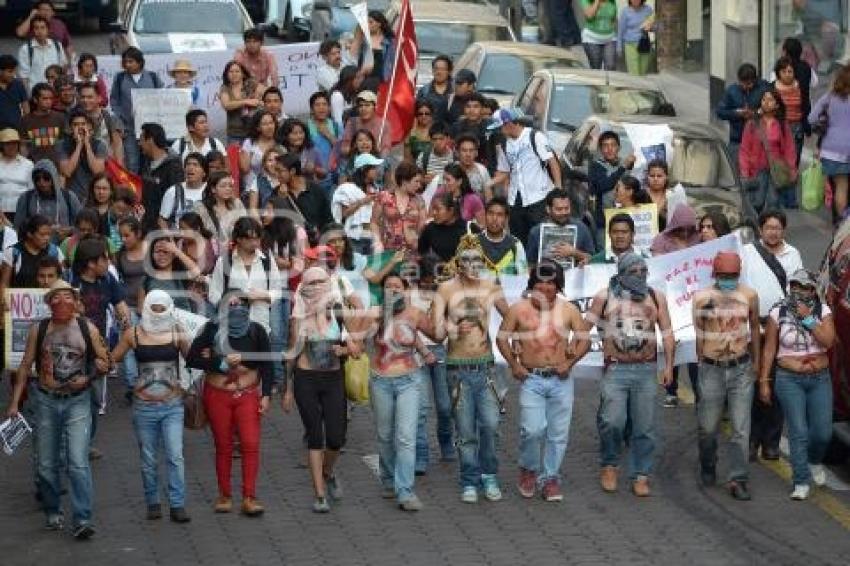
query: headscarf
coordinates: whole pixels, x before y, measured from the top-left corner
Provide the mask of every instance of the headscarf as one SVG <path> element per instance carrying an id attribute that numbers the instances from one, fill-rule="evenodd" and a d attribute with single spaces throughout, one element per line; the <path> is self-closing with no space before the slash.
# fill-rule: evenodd
<path id="1" fill-rule="evenodd" d="M 146 295 L 143 305 L 141 317 L 140 325 L 145 332 L 152 333 L 162 333 L 170 331 L 173 327 L 175 322 L 174 315 L 174 306 L 172 297 L 163 290 L 153 290 Z M 165 307 L 164 312 L 154 312 L 151 308 L 155 305 L 160 305 Z"/>
<path id="2" fill-rule="evenodd" d="M 632 252 L 626 252 L 620 256 L 617 265 L 618 273 L 610 279 L 610 290 L 617 298 L 630 298 L 634 300 L 643 300 L 648 295 L 649 291 L 646 274 L 642 275 L 629 274 L 629 270 L 636 266 L 646 269 L 646 261 L 639 254 Z"/>
<path id="3" fill-rule="evenodd" d="M 813 275 L 808 271 L 804 269 L 799 269 L 792 274 L 789 279 L 789 290 L 791 285 L 795 283 L 802 286 L 812 288 L 815 292 L 811 298 L 804 299 L 800 296 L 792 291 L 788 295 L 787 300 L 789 311 L 797 318 L 797 305 L 803 304 L 814 311 L 821 301 L 818 291 L 817 283 Z"/>
<path id="4" fill-rule="evenodd" d="M 328 305 L 333 304 L 335 298 L 331 290 L 331 279 L 326 270 L 320 267 L 311 267 L 303 272 L 301 282 L 296 292 L 292 316 L 299 320 L 299 332 L 301 336 L 318 338 L 326 336 L 330 325 L 327 314 Z"/>

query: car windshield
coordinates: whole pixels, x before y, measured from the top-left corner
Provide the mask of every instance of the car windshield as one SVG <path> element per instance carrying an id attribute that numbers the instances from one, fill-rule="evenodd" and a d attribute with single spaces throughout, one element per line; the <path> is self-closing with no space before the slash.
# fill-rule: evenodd
<path id="1" fill-rule="evenodd" d="M 233 0 L 144 0 L 139 7 L 134 25 L 134 31 L 138 33 L 205 33 L 240 34 L 245 30 L 243 15 L 237 2 Z"/>
<path id="2" fill-rule="evenodd" d="M 419 53 L 426 56 L 440 54 L 446 54 L 455 59 L 461 55 L 471 43 L 482 41 L 508 41 L 513 39 L 508 28 L 504 26 L 500 26 L 468 23 L 453 23 L 418 21 L 415 24 Z"/>
<path id="3" fill-rule="evenodd" d="M 548 125 L 549 129 L 571 130 L 579 126 L 584 119 L 593 114 L 648 115 L 660 114 L 666 101 L 661 92 L 657 91 L 600 85 L 556 84 L 552 98 Z"/>
<path id="4" fill-rule="evenodd" d="M 511 54 L 491 54 L 486 57 L 478 78 L 477 90 L 484 93 L 507 94 L 514 94 L 522 90 L 529 77 L 537 70 L 555 67 L 582 68 L 583 64 L 578 60 L 568 57 L 529 56 L 525 55 L 520 56 Z"/>

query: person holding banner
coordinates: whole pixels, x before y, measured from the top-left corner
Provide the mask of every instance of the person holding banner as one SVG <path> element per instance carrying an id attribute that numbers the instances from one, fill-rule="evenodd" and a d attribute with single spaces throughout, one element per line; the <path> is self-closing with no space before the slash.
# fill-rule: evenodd
<path id="1" fill-rule="evenodd" d="M 261 104 L 263 85 L 258 83 L 253 79 L 245 66 L 237 61 L 233 60 L 225 64 L 219 96 L 221 105 L 226 113 L 226 126 L 227 144 L 241 144 L 248 137 L 250 130 L 251 117 Z"/>
<path id="2" fill-rule="evenodd" d="M 696 354 L 699 361 L 697 413 L 701 480 L 706 487 L 715 485 L 719 425 L 726 406 L 732 429 L 728 454 L 730 459 L 728 487 L 733 498 L 742 501 L 751 500 L 748 485 L 748 457 L 754 373 L 760 366 L 761 343 L 758 296 L 755 290 L 739 282 L 742 262 L 737 252 L 718 252 L 713 261 L 714 286 L 697 291 L 693 299 L 692 310 L 696 336 Z"/>
<path id="3" fill-rule="evenodd" d="M 543 259 L 530 274 L 526 296 L 512 306 L 503 321 L 496 341 L 500 351 L 511 367 L 514 378 L 520 381 L 520 435 L 519 458 L 520 471 L 518 489 L 524 498 L 532 498 L 537 488 L 541 486 L 543 499 L 550 502 L 562 501 L 563 496 L 560 483 L 560 469 L 568 443 L 574 396 L 574 379 L 570 379 L 569 371 L 589 349 L 590 344 L 583 332 L 584 324 L 581 314 L 574 305 L 559 295 L 564 291 L 564 273 L 562 267 L 552 260 Z M 544 454 L 541 463 L 541 446 Z"/>
<path id="4" fill-rule="evenodd" d="M 610 493 L 617 491 L 618 469 L 627 417 L 631 418 L 631 429 L 628 441 L 630 452 L 629 475 L 633 493 L 640 498 L 650 496 L 649 477 L 652 471 L 655 447 L 655 401 L 657 385 L 656 374 L 658 370 L 656 328 L 661 330 L 664 358 L 661 380 L 665 386 L 672 382 L 675 351 L 675 341 L 665 295 L 649 286 L 646 260 L 631 251 L 620 256 L 617 266 L 617 274 L 611 278 L 609 287 L 595 294 L 586 318 L 585 331 L 590 332 L 595 325 L 602 335 L 605 370 L 601 383 L 600 404 L 597 420 L 600 442 L 600 483 L 603 491 Z"/>
<path id="5" fill-rule="evenodd" d="M 186 334 L 174 318 L 174 302 L 169 294 L 161 290 L 154 290 L 146 296 L 141 312 L 141 320 L 137 325 L 127 328 L 111 354 L 114 362 L 119 363 L 130 350 L 134 353 L 138 371 L 131 385 L 133 397 L 133 426 L 139 443 L 142 476 L 148 521 L 162 518 L 158 480 L 158 462 L 161 442 L 165 454 L 168 473 L 168 492 L 171 521 L 185 523 L 191 521 L 185 509 L 185 488 L 183 446 L 184 409 L 182 400 L 183 394 L 180 376 L 180 355 L 187 356 L 190 345 Z"/>

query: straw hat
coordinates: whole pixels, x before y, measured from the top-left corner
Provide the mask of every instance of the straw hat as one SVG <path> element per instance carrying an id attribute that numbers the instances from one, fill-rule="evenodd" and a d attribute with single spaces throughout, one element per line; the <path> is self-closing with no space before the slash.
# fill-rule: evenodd
<path id="1" fill-rule="evenodd" d="M 188 72 L 193 75 L 193 76 L 197 74 L 197 70 L 193 67 L 190 61 L 186 59 L 177 59 L 171 69 L 168 70 L 168 73 L 173 79 L 175 72 L 182 71 Z"/>
<path id="2" fill-rule="evenodd" d="M 73 287 L 67 282 L 61 279 L 57 279 L 51 286 L 49 290 L 45 295 L 45 302 L 49 303 L 53 295 L 59 292 L 64 291 L 71 291 L 74 295 L 76 299 L 79 299 L 79 293 L 77 289 Z"/>
<path id="3" fill-rule="evenodd" d="M 0 143 L 17 142 L 21 142 L 20 137 L 18 131 L 12 128 L 7 128 L 0 130 Z"/>

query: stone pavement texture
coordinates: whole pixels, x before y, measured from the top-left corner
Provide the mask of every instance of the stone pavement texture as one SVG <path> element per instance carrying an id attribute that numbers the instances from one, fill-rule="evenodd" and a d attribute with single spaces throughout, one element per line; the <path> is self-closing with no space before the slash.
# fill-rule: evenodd
<path id="1" fill-rule="evenodd" d="M 746 504 L 733 501 L 721 487 L 706 489 L 697 486 L 694 407 L 657 410 L 663 428 L 651 499 L 636 499 L 623 485 L 617 494 L 603 494 L 597 485 L 596 381 L 579 379 L 570 445 L 565 464 L 565 501 L 559 504 L 522 499 L 516 491 L 517 407 L 515 389 L 510 396 L 499 448 L 504 501 L 471 505 L 459 502 L 456 464 L 433 464 L 427 476 L 417 479 L 416 491 L 427 507 L 417 514 L 406 514 L 380 495 L 380 485 L 363 457 L 376 452 L 370 410 L 360 406 L 353 411 L 347 449 L 340 462 L 339 475 L 346 489 L 345 498 L 326 516 L 310 512 L 311 493 L 301 445 L 301 424 L 296 414 L 283 415 L 278 404 L 264 423 L 259 495 L 267 510 L 263 518 L 249 519 L 236 514 L 216 515 L 211 510 L 216 493 L 212 441 L 208 432 L 186 431 L 187 506 L 193 521 L 187 525 L 145 520 L 137 447 L 130 423 L 130 410 L 114 399 L 107 416 L 101 418 L 97 443 L 106 455 L 94 464 L 96 536 L 89 542 L 76 542 L 66 533 L 46 532 L 32 493 L 28 446 L 0 461 L 0 561 L 4 566 L 205 564 L 214 565 L 491 565 L 622 564 L 757 565 L 846 564 L 850 551 L 850 533 L 811 502 L 790 502 L 788 486 L 768 469 L 755 464 L 751 484 L 755 500 Z"/>

